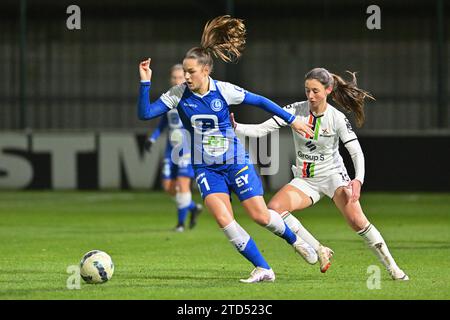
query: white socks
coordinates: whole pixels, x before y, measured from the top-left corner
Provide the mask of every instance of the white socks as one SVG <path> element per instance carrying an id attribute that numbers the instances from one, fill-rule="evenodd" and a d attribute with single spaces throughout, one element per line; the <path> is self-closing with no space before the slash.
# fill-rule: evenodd
<path id="1" fill-rule="evenodd" d="M 361 236 L 362 236 L 367 244 L 375 254 L 383 265 L 385 266 L 388 271 L 393 270 L 399 269 L 399 268 L 391 255 L 383 238 L 377 229 L 371 223 L 367 227 L 357 232 Z"/>
<path id="2" fill-rule="evenodd" d="M 318 251 L 320 244 L 318 240 L 314 238 L 310 232 L 309 231 L 305 229 L 298 219 L 288 211 L 286 211 L 281 214 L 281 216 L 284 220 L 287 226 L 299 237 L 309 244 L 309 245 L 313 247 L 316 252 Z"/>
<path id="3" fill-rule="evenodd" d="M 175 196 L 175 200 L 178 209 L 186 208 L 186 207 L 190 206 L 192 200 L 192 196 L 191 192 L 179 193 L 178 191 Z"/>
<path id="4" fill-rule="evenodd" d="M 269 209 L 270 219 L 269 224 L 265 226 L 267 229 L 279 236 L 281 236 L 285 233 L 286 226 L 283 220 L 277 212 L 273 210 Z"/>
<path id="5" fill-rule="evenodd" d="M 249 234 L 235 221 L 237 220 L 233 220 L 232 222 L 222 229 L 229 240 L 239 251 L 243 251 L 245 249 L 250 238 Z"/>

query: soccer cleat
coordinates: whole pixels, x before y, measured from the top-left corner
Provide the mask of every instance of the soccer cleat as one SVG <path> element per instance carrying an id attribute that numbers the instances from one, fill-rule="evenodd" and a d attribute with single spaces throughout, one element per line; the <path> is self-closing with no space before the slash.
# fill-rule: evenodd
<path id="1" fill-rule="evenodd" d="M 185 228 L 184 225 L 180 224 L 178 224 L 174 229 L 175 232 L 184 232 Z"/>
<path id="2" fill-rule="evenodd" d="M 331 265 L 331 259 L 333 256 L 334 252 L 330 248 L 320 245 L 318 251 L 317 251 L 320 264 L 320 271 L 323 273 L 325 273 Z"/>
<path id="3" fill-rule="evenodd" d="M 197 219 L 202 210 L 203 210 L 203 206 L 200 204 L 196 204 L 195 208 L 191 211 L 190 219 L 189 228 L 192 229 L 196 226 L 197 222 Z"/>
<path id="4" fill-rule="evenodd" d="M 389 270 L 390 275 L 393 280 L 404 281 L 408 281 L 409 279 L 409 277 L 400 269 L 392 269 L 394 270 Z"/>
<path id="5" fill-rule="evenodd" d="M 266 281 L 273 282 L 275 279 L 275 275 L 272 269 L 265 269 L 260 267 L 256 267 L 251 273 L 250 277 L 247 279 L 240 279 L 240 282 L 245 283 L 254 283 Z"/>
<path id="6" fill-rule="evenodd" d="M 293 243 L 292 247 L 293 246 L 295 250 L 307 263 L 311 264 L 315 264 L 318 260 L 318 256 L 314 248 L 297 236 L 297 241 Z"/>

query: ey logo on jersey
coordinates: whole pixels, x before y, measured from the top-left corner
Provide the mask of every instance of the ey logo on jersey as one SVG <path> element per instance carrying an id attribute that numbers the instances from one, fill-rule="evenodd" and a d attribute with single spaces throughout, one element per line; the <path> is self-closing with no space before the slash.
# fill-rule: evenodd
<path id="1" fill-rule="evenodd" d="M 247 174 L 240 176 L 235 179 L 236 185 L 239 187 L 241 187 L 248 183 L 248 174 Z M 245 171 L 250 167 L 246 166 L 237 172 L 235 176 L 236 176 Z"/>
<path id="2" fill-rule="evenodd" d="M 240 187 L 245 186 L 243 185 L 248 184 L 248 174 L 247 174 L 240 176 L 237 178 L 235 180 L 237 186 Z"/>
<path id="3" fill-rule="evenodd" d="M 223 108 L 223 101 L 220 99 L 215 99 L 211 101 L 210 105 L 212 110 L 216 112 L 218 112 L 222 110 Z"/>

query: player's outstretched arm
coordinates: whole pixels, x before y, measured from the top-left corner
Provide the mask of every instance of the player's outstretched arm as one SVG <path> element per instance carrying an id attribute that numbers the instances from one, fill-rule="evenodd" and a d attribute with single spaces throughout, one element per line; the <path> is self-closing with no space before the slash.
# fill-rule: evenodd
<path id="1" fill-rule="evenodd" d="M 234 129 L 237 134 L 243 135 L 251 137 L 262 137 L 282 127 L 272 118 L 262 123 L 258 124 L 244 124 L 236 122 L 233 113 L 230 114 L 230 119 Z"/>
<path id="2" fill-rule="evenodd" d="M 244 99 L 242 103 L 256 106 L 261 108 L 264 110 L 277 116 L 283 120 L 291 126 L 294 130 L 300 134 L 306 135 L 304 134 L 314 135 L 310 125 L 296 118 L 295 115 L 291 114 L 283 109 L 278 105 L 272 101 L 262 96 L 248 92 L 246 92 Z"/>
<path id="3" fill-rule="evenodd" d="M 144 144 L 145 150 L 149 151 L 150 152 L 153 145 L 167 126 L 168 124 L 168 119 L 166 115 L 165 115 L 161 117 L 161 118 L 158 125 L 154 131 L 149 135 Z"/>
<path id="4" fill-rule="evenodd" d="M 139 64 L 139 71 L 141 80 L 139 96 L 138 103 L 138 118 L 141 120 L 147 120 L 155 118 L 171 110 L 159 99 L 153 103 L 150 103 L 150 94 L 151 82 L 152 71 L 150 67 L 151 58 L 143 61 Z"/>
<path id="5" fill-rule="evenodd" d="M 165 129 L 168 125 L 168 119 L 166 115 L 165 115 L 161 117 L 157 127 L 155 129 L 149 137 L 148 140 L 153 141 L 151 142 L 156 142 L 156 141 L 160 136 L 161 134 Z"/>

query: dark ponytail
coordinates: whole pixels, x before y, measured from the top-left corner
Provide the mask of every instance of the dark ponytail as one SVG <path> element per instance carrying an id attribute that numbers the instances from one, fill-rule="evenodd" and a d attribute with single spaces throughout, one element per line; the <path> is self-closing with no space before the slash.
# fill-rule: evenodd
<path id="1" fill-rule="evenodd" d="M 330 73 L 325 68 L 316 68 L 305 74 L 305 80 L 311 79 L 315 79 L 322 83 L 326 88 L 332 86 L 331 98 L 336 102 L 338 106 L 344 109 L 345 111 L 354 113 L 357 127 L 361 127 L 365 121 L 364 106 L 365 97 L 374 100 L 376 99 L 368 92 L 357 87 L 356 73 L 348 71 L 346 72 L 352 75 L 352 80 L 347 82 L 338 75 Z"/>

